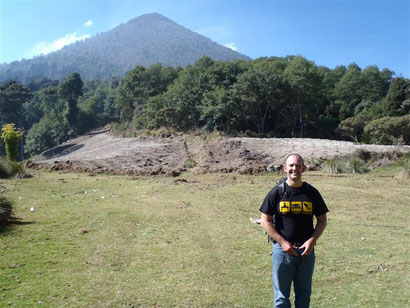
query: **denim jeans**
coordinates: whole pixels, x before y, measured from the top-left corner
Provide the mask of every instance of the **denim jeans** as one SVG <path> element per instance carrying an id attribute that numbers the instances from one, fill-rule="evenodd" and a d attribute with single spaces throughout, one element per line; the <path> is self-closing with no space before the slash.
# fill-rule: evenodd
<path id="1" fill-rule="evenodd" d="M 283 251 L 281 247 L 277 242 L 273 246 L 272 261 L 273 259 L 273 273 L 274 307 L 291 307 L 290 300 L 289 300 L 292 281 L 294 285 L 295 301 L 295 307 L 300 308 L 309 307 L 312 284 L 312 279 L 314 270 L 315 258 L 314 249 L 309 255 L 303 256 L 293 256 Z M 296 250 L 297 253 L 301 254 L 304 250 Z"/>

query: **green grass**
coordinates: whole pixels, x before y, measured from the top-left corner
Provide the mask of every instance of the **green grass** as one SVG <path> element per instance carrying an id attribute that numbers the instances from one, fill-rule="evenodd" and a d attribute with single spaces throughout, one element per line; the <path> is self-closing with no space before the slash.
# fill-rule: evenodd
<path id="1" fill-rule="evenodd" d="M 270 246 L 260 227 L 250 222 L 249 217 L 259 217 L 258 206 L 280 175 L 184 174 L 178 178 L 164 177 L 135 177 L 76 174 L 39 171 L 30 179 L 1 180 L 0 184 L 5 196 L 13 202 L 15 215 L 20 220 L 0 235 L 0 307 L 213 307 L 272 307 Z M 306 173 L 305 179 L 321 191 L 330 209 L 328 226 L 316 248 L 317 259 L 312 300 L 312 307 L 404 307 L 409 305 L 409 263 L 410 231 L 408 210 L 409 200 L 409 181 L 396 178 L 396 168 L 382 171 L 351 175 L 331 175 L 315 172 Z M 89 232 L 80 234 L 81 228 Z"/>

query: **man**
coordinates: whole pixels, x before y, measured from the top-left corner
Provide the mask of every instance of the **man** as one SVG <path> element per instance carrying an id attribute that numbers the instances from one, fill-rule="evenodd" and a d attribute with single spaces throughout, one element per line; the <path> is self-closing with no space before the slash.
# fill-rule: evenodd
<path id="1" fill-rule="evenodd" d="M 306 168 L 302 157 L 298 154 L 288 154 L 282 169 L 288 174 L 282 192 L 278 185 L 270 191 L 260 207 L 261 214 L 261 225 L 274 241 L 272 256 L 273 266 L 272 274 L 273 278 L 274 302 L 275 307 L 291 307 L 289 298 L 292 281 L 294 286 L 296 308 L 309 307 L 315 259 L 314 248 L 316 242 L 323 232 L 327 223 L 326 214 L 328 210 L 324 201 L 319 192 L 309 184 L 302 181 L 302 174 Z M 317 221 L 315 228 L 313 224 L 313 214 Z"/>

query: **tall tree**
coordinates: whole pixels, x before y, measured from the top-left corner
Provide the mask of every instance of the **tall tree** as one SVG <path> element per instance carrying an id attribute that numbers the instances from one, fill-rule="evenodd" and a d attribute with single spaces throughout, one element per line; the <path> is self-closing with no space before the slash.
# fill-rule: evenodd
<path id="1" fill-rule="evenodd" d="M 28 130 L 24 152 L 27 154 L 39 153 L 49 147 L 57 145 L 67 140 L 69 128 L 68 124 L 64 118 L 64 114 L 66 106 L 65 102 L 59 98 L 58 87 L 54 86 L 51 86 L 36 92 L 36 98 L 38 98 L 43 115 L 39 122 L 33 124 L 29 130 Z"/>
<path id="2" fill-rule="evenodd" d="M 363 88 L 362 70 L 357 64 L 353 63 L 348 66 L 348 70 L 336 85 L 335 90 L 335 95 L 336 99 L 340 101 L 341 105 L 339 119 L 342 120 L 347 118 L 353 116 L 355 108 L 362 100 Z"/>
<path id="3" fill-rule="evenodd" d="M 309 109 L 314 109 L 317 102 L 318 96 L 321 91 L 321 86 L 322 76 L 320 72 L 313 62 L 309 61 L 303 57 L 299 56 L 295 56 L 290 62 L 284 72 L 284 77 L 290 85 L 293 93 L 294 105 L 294 111 L 298 116 L 298 121 L 300 132 L 299 136 L 304 137 L 304 131 L 305 123 Z M 292 137 L 294 133 L 295 124 L 292 130 Z"/>
<path id="4" fill-rule="evenodd" d="M 28 88 L 21 84 L 13 80 L 11 80 L 0 86 L 0 120 L 1 124 L 14 123 L 17 127 L 22 128 L 22 107 L 24 103 L 31 99 L 32 94 Z"/>
<path id="5" fill-rule="evenodd" d="M 22 125 L 24 130 L 27 130 L 32 127 L 33 124 L 39 122 L 39 120 L 43 117 L 43 113 L 39 96 L 39 91 L 36 91 L 31 99 L 22 104 Z"/>
<path id="6" fill-rule="evenodd" d="M 78 103 L 78 98 L 83 95 L 83 81 L 78 73 L 72 73 L 61 82 L 59 86 L 59 98 L 65 102 L 65 107 L 64 118 L 71 128 L 74 130 L 77 123 L 78 109 L 77 105 Z"/>
<path id="7" fill-rule="evenodd" d="M 393 73 L 392 71 L 385 69 L 383 71 L 379 71 L 378 67 L 374 65 L 365 68 L 362 73 L 362 89 L 361 91 L 362 101 L 368 101 L 377 102 L 387 94 L 392 77 Z"/>
<path id="8" fill-rule="evenodd" d="M 279 124 L 279 116 L 282 110 L 285 106 L 285 99 L 287 95 L 288 87 L 283 77 L 283 73 L 286 67 L 286 61 L 275 59 L 272 60 L 268 59 L 266 61 L 258 62 L 247 71 L 240 76 L 235 88 L 244 107 L 244 111 L 257 130 L 260 136 L 265 136 L 266 132 L 266 121 L 270 115 L 274 115 L 272 120 L 275 125 Z"/>
<path id="9" fill-rule="evenodd" d="M 410 99 L 410 79 L 405 78 L 401 77 L 398 77 L 393 79 L 390 85 L 387 95 L 386 94 L 385 109 L 387 115 L 392 116 L 399 116 L 403 115 L 408 114 L 410 110 L 408 107 Z"/>
<path id="10" fill-rule="evenodd" d="M 215 61 L 212 65 L 208 67 L 209 83 L 209 89 L 204 92 L 198 108 L 200 112 L 200 117 L 199 121 L 202 127 L 210 131 L 214 130 L 230 132 L 242 130 L 246 120 L 244 106 L 241 101 L 235 88 L 238 78 L 248 69 L 249 65 L 244 61 L 237 60 L 230 62 Z"/>
<path id="11" fill-rule="evenodd" d="M 178 75 L 179 68 L 175 69 L 167 67 L 166 69 L 159 64 L 151 66 L 147 69 L 141 66 L 137 66 L 124 77 L 117 88 L 116 99 L 116 104 L 120 114 L 120 120 L 130 122 L 133 118 L 136 119 L 141 115 L 142 111 L 148 100 L 148 98 L 163 93 Z"/>
<path id="12" fill-rule="evenodd" d="M 180 130 L 188 130 L 195 126 L 200 126 L 200 118 L 201 116 L 200 107 L 205 93 L 213 89 L 215 85 L 215 80 L 216 76 L 212 72 L 216 62 L 208 57 L 202 57 L 192 66 L 187 68 L 180 73 L 178 77 L 169 88 L 167 92 L 163 95 L 166 105 L 161 107 L 166 109 L 166 114 L 171 114 L 176 118 L 172 122 L 177 126 L 173 127 Z"/>

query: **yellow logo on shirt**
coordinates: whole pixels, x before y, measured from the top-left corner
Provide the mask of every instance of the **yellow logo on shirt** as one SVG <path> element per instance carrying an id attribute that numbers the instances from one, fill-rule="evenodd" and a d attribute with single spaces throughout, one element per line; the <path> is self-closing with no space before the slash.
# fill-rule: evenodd
<path id="1" fill-rule="evenodd" d="M 290 212 L 293 214 L 313 214 L 313 207 L 312 202 L 304 201 L 280 201 L 279 206 L 279 212 L 282 214 L 286 214 Z"/>
<path id="2" fill-rule="evenodd" d="M 279 209 L 280 213 L 285 214 L 289 212 L 290 212 L 290 201 L 281 201 L 280 204 Z"/>
<path id="3" fill-rule="evenodd" d="M 310 214 L 314 213 L 313 212 L 313 208 L 312 203 L 313 202 L 303 201 L 303 213 Z"/>
<path id="4" fill-rule="evenodd" d="M 291 212 L 294 214 L 300 214 L 302 211 L 302 202 L 300 201 L 292 201 L 291 204 Z"/>

